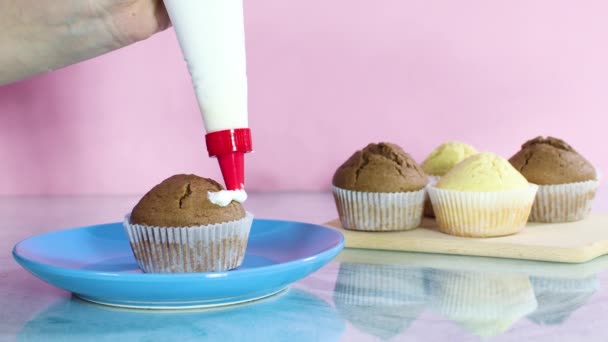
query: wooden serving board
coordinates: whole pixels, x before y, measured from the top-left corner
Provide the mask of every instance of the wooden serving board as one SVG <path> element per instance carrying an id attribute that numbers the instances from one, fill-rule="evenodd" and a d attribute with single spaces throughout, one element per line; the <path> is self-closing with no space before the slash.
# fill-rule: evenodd
<path id="1" fill-rule="evenodd" d="M 434 220 L 425 218 L 420 228 L 408 231 L 392 232 L 365 232 L 345 230 L 338 219 L 331 221 L 324 225 L 341 231 L 346 241 L 346 248 L 352 248 L 417 252 L 492 257 L 572 263 L 582 263 L 608 253 L 608 214 L 602 214 L 592 213 L 587 219 L 578 222 L 551 224 L 529 223 L 522 232 L 510 236 L 490 238 L 465 238 L 448 235 L 438 231 Z"/>

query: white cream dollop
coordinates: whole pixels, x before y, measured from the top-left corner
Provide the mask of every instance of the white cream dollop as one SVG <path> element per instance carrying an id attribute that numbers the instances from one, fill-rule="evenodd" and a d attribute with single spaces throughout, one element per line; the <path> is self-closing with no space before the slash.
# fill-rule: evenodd
<path id="1" fill-rule="evenodd" d="M 247 193 L 243 190 L 222 190 L 215 192 L 208 192 L 208 199 L 213 203 L 219 206 L 225 207 L 233 201 L 241 203 L 245 202 L 247 198 Z"/>

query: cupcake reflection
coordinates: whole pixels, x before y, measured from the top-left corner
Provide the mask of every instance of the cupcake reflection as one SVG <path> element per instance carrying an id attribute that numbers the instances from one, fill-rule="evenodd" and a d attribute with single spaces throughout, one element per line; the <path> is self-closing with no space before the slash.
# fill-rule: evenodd
<path id="1" fill-rule="evenodd" d="M 302 290 L 292 289 L 285 293 L 273 298 L 247 304 L 214 309 L 198 310 L 168 311 L 127 310 L 98 305 L 76 299 L 62 301 L 50 307 L 25 324 L 18 335 L 18 340 L 23 341 L 57 340 L 66 341 L 84 341 L 93 338 L 97 341 L 125 341 L 140 340 L 197 341 L 203 340 L 218 341 L 284 341 L 287 335 L 290 341 L 338 341 L 344 330 L 344 322 L 330 305 L 318 298 Z"/>
<path id="2" fill-rule="evenodd" d="M 433 269 L 427 272 L 430 307 L 443 316 L 456 322 L 472 333 L 481 337 L 489 337 L 497 335 L 507 330 L 521 318 L 536 310 L 537 304 L 531 284 L 527 276 L 520 274 L 503 274 L 451 271 Z"/>
<path id="3" fill-rule="evenodd" d="M 354 326 L 362 331 L 385 340 L 390 339 L 402 333 L 414 322 L 424 309 L 426 298 L 424 275 L 423 269 L 398 265 L 383 265 L 348 263 L 341 263 L 333 298 L 339 313 Z"/>
<path id="4" fill-rule="evenodd" d="M 527 317 L 535 323 L 541 325 L 558 325 L 564 323 L 571 314 L 585 304 L 589 299 L 599 288 L 599 282 L 595 274 L 589 277 L 578 279 L 555 278 L 545 277 L 531 277 L 531 281 L 538 303 L 538 309 Z"/>

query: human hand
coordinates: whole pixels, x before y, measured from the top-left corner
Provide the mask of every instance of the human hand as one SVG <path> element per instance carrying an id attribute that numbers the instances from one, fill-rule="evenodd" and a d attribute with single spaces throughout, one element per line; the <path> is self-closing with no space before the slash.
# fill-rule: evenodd
<path id="1" fill-rule="evenodd" d="M 165 29 L 171 24 L 162 0 L 87 0 L 92 11 L 104 19 L 108 32 L 113 34 L 114 37 L 120 45 L 126 45 L 149 38 L 153 34 Z"/>
<path id="2" fill-rule="evenodd" d="M 0 85 L 19 80 L 35 74 L 52 70 L 97 56 L 147 38 L 169 26 L 170 22 L 162 0 L 51 0 L 47 1 L 33 0 L 0 0 L 0 65 Z"/>

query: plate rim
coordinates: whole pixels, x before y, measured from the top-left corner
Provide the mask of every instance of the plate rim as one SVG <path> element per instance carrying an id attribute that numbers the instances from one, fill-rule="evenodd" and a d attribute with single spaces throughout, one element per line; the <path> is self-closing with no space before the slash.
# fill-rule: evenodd
<path id="1" fill-rule="evenodd" d="M 271 219 L 254 218 L 254 222 L 258 221 L 279 223 L 298 224 L 302 224 L 313 227 L 317 229 L 325 230 L 337 235 L 338 239 L 338 243 L 315 254 L 287 262 L 283 262 L 271 265 L 241 270 L 233 270 L 218 272 L 167 273 L 128 273 L 108 272 L 89 270 L 85 270 L 52 265 L 27 258 L 19 254 L 17 250 L 20 245 L 28 240 L 46 235 L 74 230 L 88 229 L 105 225 L 122 225 L 122 222 L 114 222 L 98 224 L 55 230 L 31 236 L 18 241 L 14 246 L 12 250 L 12 255 L 16 262 L 28 271 L 34 273 L 34 271 L 29 269 L 41 270 L 45 273 L 59 275 L 63 277 L 70 277 L 88 279 L 95 279 L 107 281 L 122 281 L 127 280 L 140 281 L 189 280 L 204 279 L 209 281 L 213 279 L 232 277 L 230 278 L 246 277 L 263 274 L 269 272 L 273 273 L 285 269 L 291 268 L 295 265 L 310 264 L 316 260 L 324 258 L 333 254 L 337 255 L 345 247 L 345 239 L 342 233 L 333 229 L 317 224 L 305 222 Z"/>

